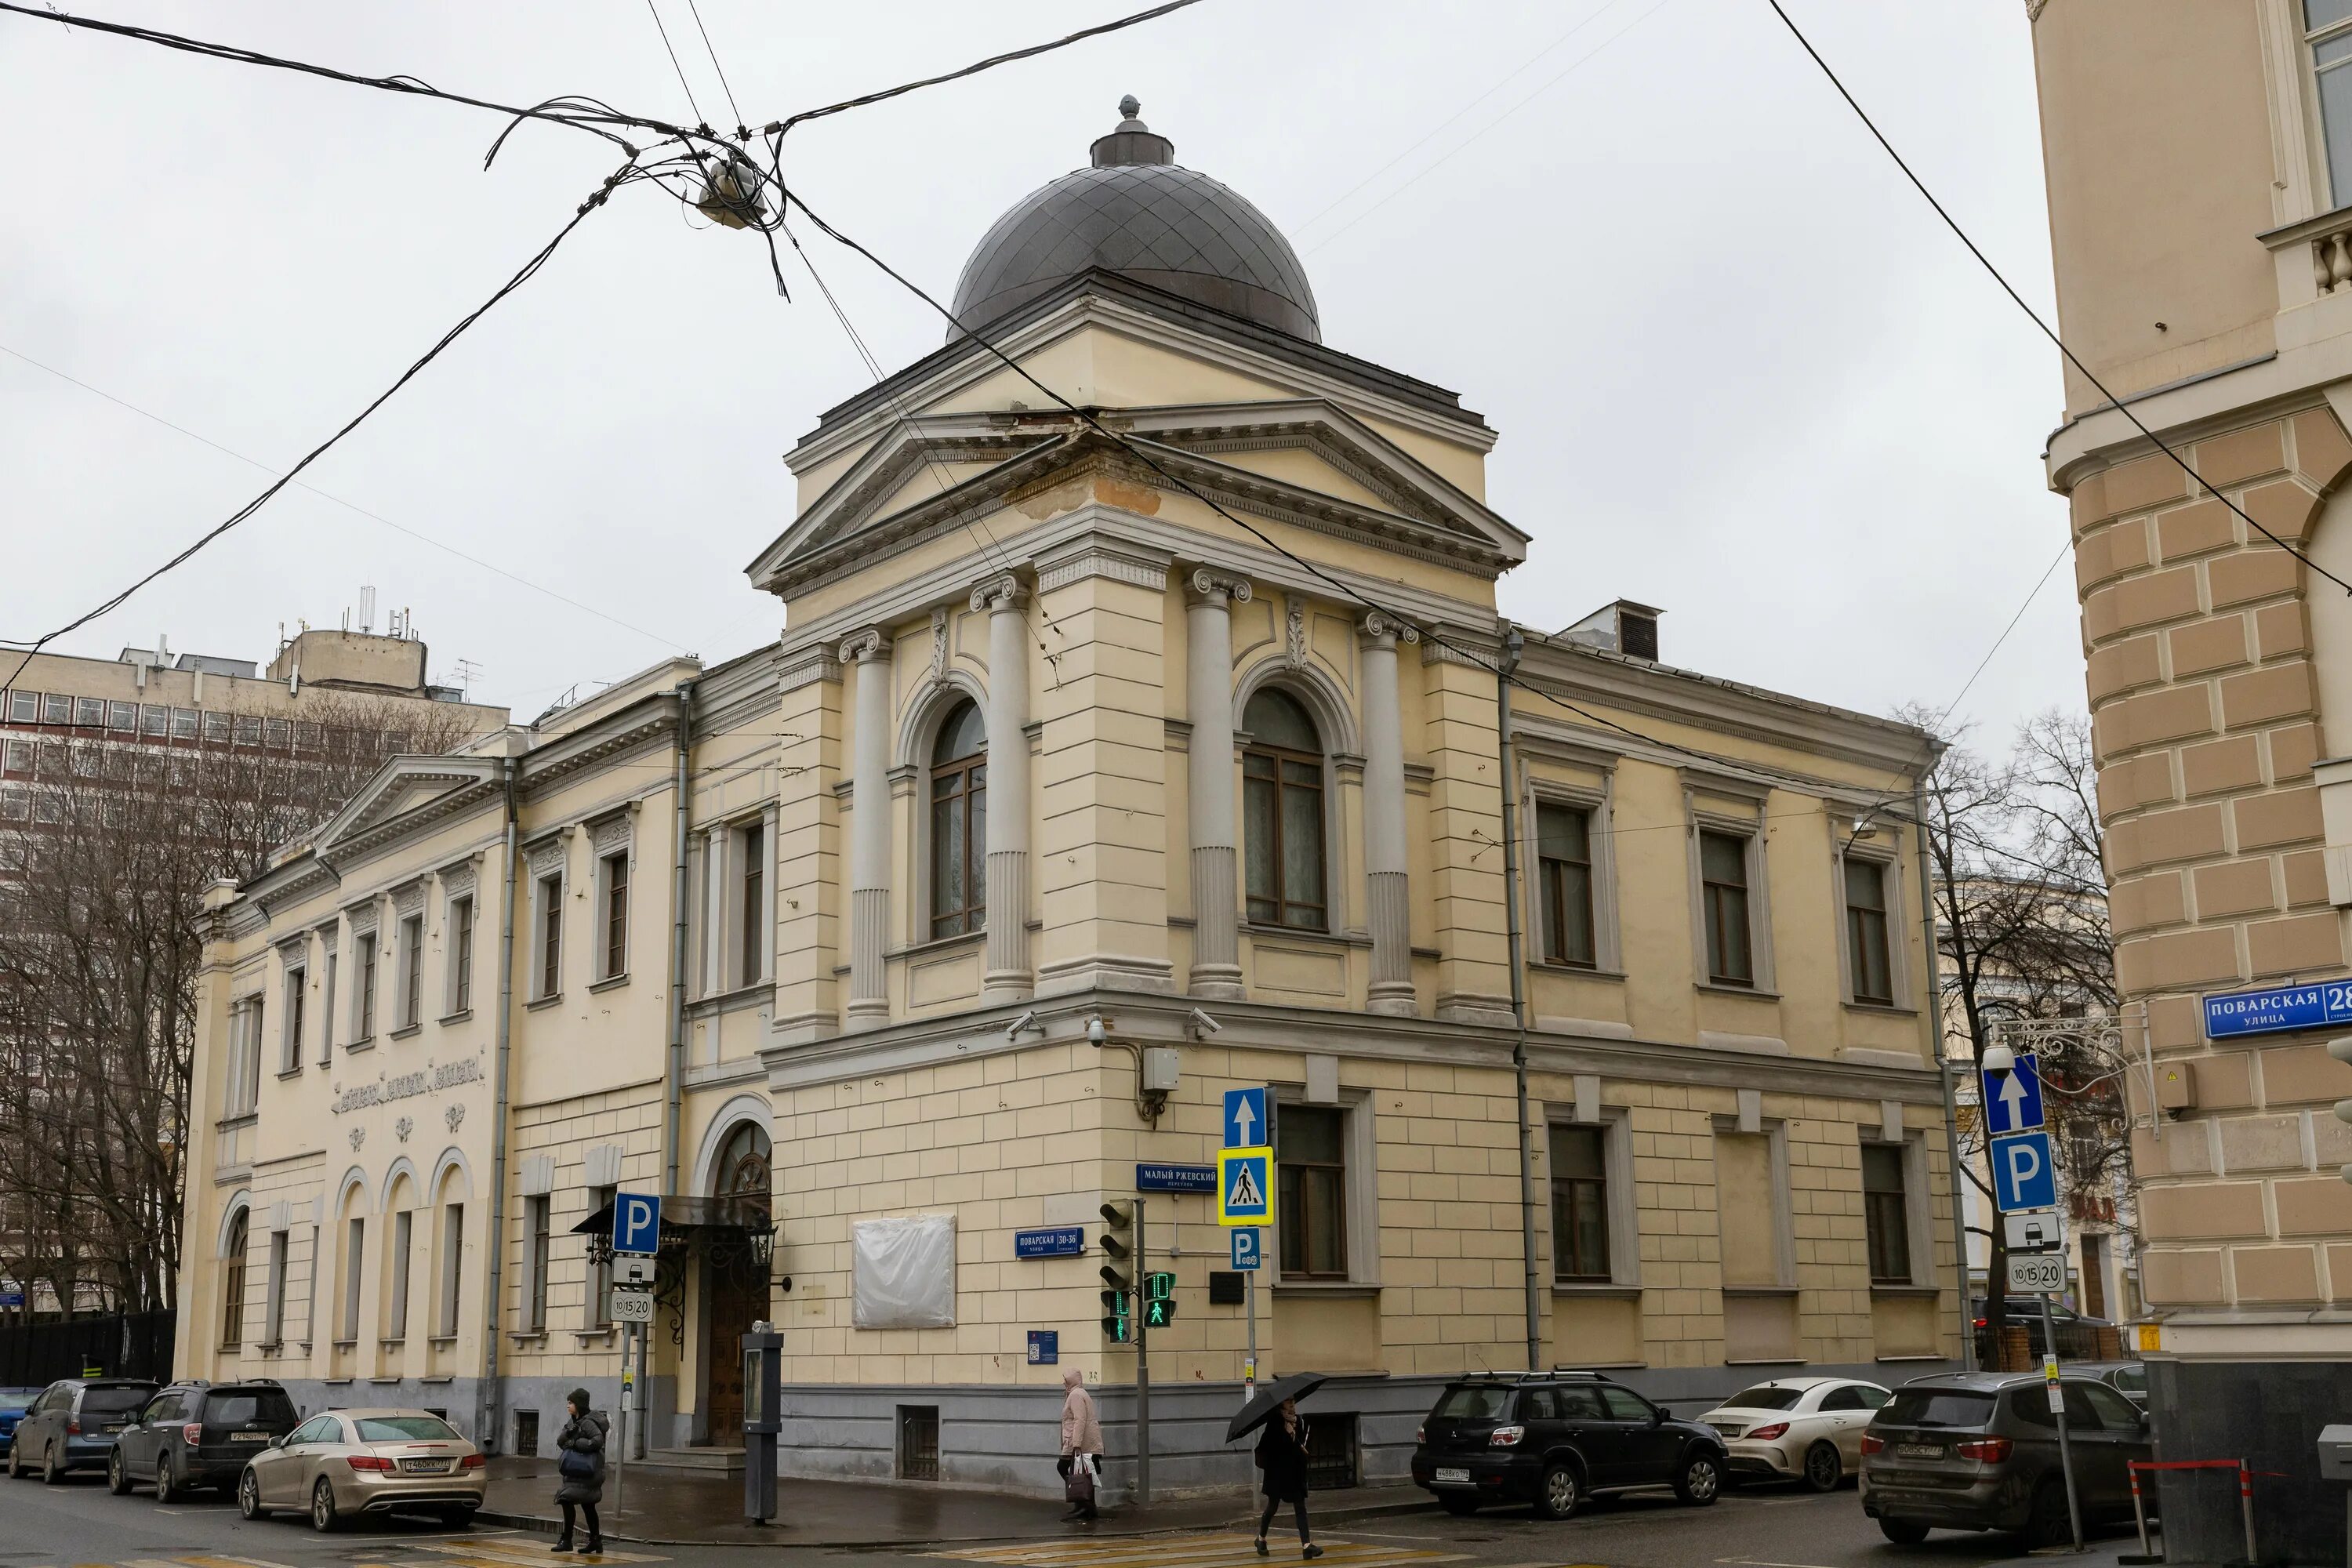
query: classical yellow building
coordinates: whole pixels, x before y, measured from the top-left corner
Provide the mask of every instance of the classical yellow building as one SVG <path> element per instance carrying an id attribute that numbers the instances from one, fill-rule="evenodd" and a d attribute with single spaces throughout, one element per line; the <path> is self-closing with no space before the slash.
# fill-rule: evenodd
<path id="1" fill-rule="evenodd" d="M 1215 1441 L 1242 1378 L 1247 1320 L 1207 1193 L 1164 1190 L 1214 1157 L 1226 1088 L 1271 1085 L 1278 1212 L 1254 1295 L 1262 1368 L 1342 1373 L 1318 1400 L 1328 1473 L 1397 1478 L 1437 1383 L 1466 1369 L 1603 1364 L 1663 1397 L 1710 1396 L 1764 1369 L 1852 1368 L 1891 1380 L 1957 1355 L 1960 1308 L 1909 801 L 1930 745 L 1913 729 L 1662 664 L 1655 610 L 1622 602 L 1555 636 L 1499 620 L 1494 587 L 1529 540 L 1481 500 L 1492 429 L 1452 393 L 1328 347 L 1296 256 L 1254 206 L 1174 156 L 1129 110 L 1091 161 L 1008 211 L 966 268 L 948 343 L 829 414 L 793 451 L 800 515 L 749 570 L 785 607 L 782 639 L 723 665 L 668 664 L 458 755 L 401 761 L 262 879 L 217 892 L 182 1350 L 188 1372 L 278 1375 L 310 1403 L 422 1402 L 505 1448 L 543 1446 L 570 1386 L 616 1387 L 608 1268 L 583 1234 L 619 1190 L 671 1194 L 647 1395 L 655 1447 L 730 1443 L 742 1407 L 734 1336 L 761 1318 L 783 1331 L 787 1469 L 1051 1488 L 1060 1373 L 1074 1365 L 1102 1388 L 1117 1489 L 1132 1479 L 1137 1353 L 1102 1331 L 1098 1207 L 1141 1194 L 1150 1263 L 1176 1275 L 1176 1321 L 1150 1337 L 1156 1481 L 1164 1489 L 1241 1483 L 1249 1462 Z M 1083 1253 L 1025 1258 L 1017 1233 L 1074 1226 Z M 1514 659 L 1523 684 L 1498 703 L 1496 661 Z M 322 966 L 341 954 L 341 992 L 320 1003 Z"/>
<path id="2" fill-rule="evenodd" d="M 2141 1289 L 2161 1325 L 2149 1378 L 2157 1434 L 2170 1453 L 2246 1457 L 2257 1470 L 2260 1554 L 2265 1561 L 2343 1562 L 2340 1488 L 2317 1477 L 2317 1429 L 2352 1408 L 2352 1188 L 2339 1178 L 2352 1134 L 2328 1110 L 2352 1092 L 2352 1074 L 2326 1054 L 2326 993 L 2347 977 L 2345 910 L 2352 906 L 2352 6 L 2329 0 L 2053 0 L 2031 5 L 2062 336 L 2098 381 L 2064 367 L 2064 416 L 2045 451 L 2051 487 L 2069 497 L 2121 990 L 2147 1008 L 2152 1073 L 2137 1086 Z M 2178 1559 L 2244 1555 L 2234 1500 L 2184 1481 L 2167 1487 L 2168 1546 Z M 2143 425 L 2196 470 L 2159 452 Z"/>

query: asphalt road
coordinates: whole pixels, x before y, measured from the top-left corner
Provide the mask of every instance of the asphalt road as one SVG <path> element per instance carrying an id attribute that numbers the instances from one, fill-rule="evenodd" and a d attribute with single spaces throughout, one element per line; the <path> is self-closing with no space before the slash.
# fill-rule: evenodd
<path id="1" fill-rule="evenodd" d="M 1449 1563 L 1503 1568 L 1600 1565 L 1603 1568 L 1974 1568 L 2022 1554 L 2012 1537 L 1938 1532 L 1918 1548 L 1885 1543 L 1849 1488 L 1827 1496 L 1765 1489 L 1737 1492 L 1712 1508 L 1685 1509 L 1665 1497 L 1598 1500 L 1573 1521 L 1546 1523 L 1517 1509 L 1457 1520 L 1433 1511 L 1353 1520 L 1316 1532 L 1329 1568 L 1408 1568 Z M 248 1525 L 226 1500 L 159 1507 L 142 1492 L 117 1500 L 91 1475 L 56 1488 L 0 1479 L 0 1568 L 526 1568 L 552 1562 L 548 1536 L 488 1528 L 458 1532 L 424 1521 L 369 1521 L 327 1537 L 289 1518 Z M 700 1568 L 745 1568 L 781 1562 L 799 1568 L 947 1568 L 959 1562 L 986 1568 L 1244 1568 L 1258 1562 L 1246 1533 L 1223 1532 L 1115 1537 L 1058 1531 L 1022 1542 L 919 1550 L 844 1552 L 793 1548 L 788 1527 L 771 1549 L 618 1546 L 603 1563 Z M 1299 1561 L 1286 1517 L 1271 1539 L 1274 1563 Z"/>

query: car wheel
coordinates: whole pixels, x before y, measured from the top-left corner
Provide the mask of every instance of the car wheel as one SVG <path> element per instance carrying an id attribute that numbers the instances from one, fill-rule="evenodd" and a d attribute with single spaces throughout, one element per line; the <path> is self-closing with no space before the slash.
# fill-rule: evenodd
<path id="1" fill-rule="evenodd" d="M 1929 1533 L 1929 1526 L 1916 1521 L 1881 1517 L 1878 1522 L 1882 1533 L 1889 1542 L 1906 1545 L 1916 1545 L 1925 1541 Z"/>
<path id="2" fill-rule="evenodd" d="M 262 1521 L 269 1518 L 269 1510 L 262 1505 L 257 1474 L 248 1468 L 241 1474 L 236 1489 L 236 1497 L 240 1516 L 248 1521 Z"/>
<path id="3" fill-rule="evenodd" d="M 2063 1484 L 2055 1481 L 2044 1481 L 2035 1491 L 2030 1509 L 2024 1533 L 2029 1549 L 2065 1547 L 2073 1544 L 2073 1527 Z"/>
<path id="4" fill-rule="evenodd" d="M 40 1479 L 45 1485 L 53 1486 L 59 1484 L 63 1480 L 64 1471 L 58 1462 L 56 1447 L 53 1443 L 45 1447 Z"/>
<path id="5" fill-rule="evenodd" d="M 321 1477 L 313 1488 L 310 1514 L 312 1528 L 322 1534 L 337 1530 L 341 1521 L 336 1507 L 331 1482 Z"/>
<path id="6" fill-rule="evenodd" d="M 1678 1499 L 1686 1505 L 1706 1506 L 1716 1502 L 1721 1488 L 1722 1468 L 1715 1455 L 1702 1450 L 1687 1457 L 1675 1479 L 1674 1486 Z"/>
<path id="7" fill-rule="evenodd" d="M 1546 1520 L 1565 1520 L 1571 1516 L 1583 1500 L 1580 1479 L 1574 1466 L 1566 1460 L 1554 1461 L 1543 1471 L 1536 1501 L 1536 1511 Z"/>
<path id="8" fill-rule="evenodd" d="M 107 1489 L 112 1496 L 126 1496 L 131 1491 L 131 1483 L 119 1447 L 110 1457 L 107 1471 Z"/>
<path id="9" fill-rule="evenodd" d="M 157 1457 L 153 1489 L 157 1504 L 168 1505 L 184 1500 L 184 1486 L 176 1479 L 173 1462 L 167 1451 Z"/>
<path id="10" fill-rule="evenodd" d="M 1824 1493 L 1835 1490 L 1843 1478 L 1842 1458 L 1834 1443 L 1824 1440 L 1816 1442 L 1806 1453 L 1802 1472 L 1803 1482 L 1813 1491 Z"/>
<path id="11" fill-rule="evenodd" d="M 6 1461 L 6 1473 L 10 1479 L 21 1479 L 25 1473 L 20 1462 L 22 1443 L 13 1443 Z"/>
<path id="12" fill-rule="evenodd" d="M 1451 1493 L 1442 1493 L 1437 1497 L 1441 1506 L 1448 1514 L 1457 1517 L 1467 1517 L 1475 1513 L 1480 1506 L 1480 1500 L 1475 1496 Z"/>

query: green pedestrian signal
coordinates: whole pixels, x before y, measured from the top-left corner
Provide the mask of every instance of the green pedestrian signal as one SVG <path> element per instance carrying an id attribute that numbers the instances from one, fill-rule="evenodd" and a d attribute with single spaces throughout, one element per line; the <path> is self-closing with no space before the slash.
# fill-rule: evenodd
<path id="1" fill-rule="evenodd" d="M 1162 1328 L 1171 1323 L 1175 1316 L 1175 1301 L 1171 1297 L 1146 1300 L 1144 1324 L 1149 1328 Z"/>
<path id="2" fill-rule="evenodd" d="M 1159 1301 L 1171 1300 L 1175 1283 L 1174 1273 L 1166 1271 L 1154 1271 L 1146 1276 L 1146 1297 L 1148 1300 Z"/>

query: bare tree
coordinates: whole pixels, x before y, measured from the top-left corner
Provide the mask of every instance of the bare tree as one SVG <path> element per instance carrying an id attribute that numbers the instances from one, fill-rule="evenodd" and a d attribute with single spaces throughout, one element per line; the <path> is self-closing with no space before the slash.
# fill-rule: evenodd
<path id="1" fill-rule="evenodd" d="M 1 796 L 0 934 L 0 1273 L 47 1289 L 68 1313 L 93 1298 L 127 1312 L 172 1306 L 177 1276 L 197 989 L 204 947 L 203 891 L 217 877 L 245 880 L 328 815 L 394 753 L 447 752 L 473 732 L 464 711 L 340 693 L 307 703 L 300 721 L 237 714 L 228 743 L 178 746 L 73 739 L 40 742 L 34 786 Z"/>

